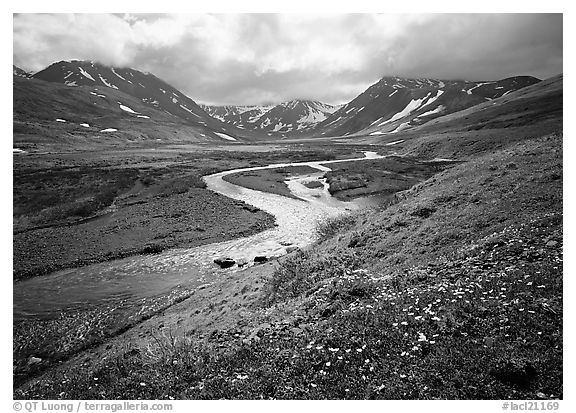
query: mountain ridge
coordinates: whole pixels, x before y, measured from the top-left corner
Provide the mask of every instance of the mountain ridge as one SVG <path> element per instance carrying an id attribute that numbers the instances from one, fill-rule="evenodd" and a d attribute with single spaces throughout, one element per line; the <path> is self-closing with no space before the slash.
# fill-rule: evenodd
<path id="1" fill-rule="evenodd" d="M 256 139 L 260 136 L 253 132 L 243 130 L 222 122 L 210 116 L 191 98 L 151 73 L 129 68 L 121 68 L 103 65 L 93 61 L 71 60 L 73 61 L 59 61 L 34 74 L 32 78 L 49 82 L 63 84 L 70 87 L 86 86 L 91 87 L 104 87 L 120 91 L 138 99 L 148 106 L 181 118 L 187 124 L 204 130 L 215 137 L 220 136 L 219 140 Z"/>

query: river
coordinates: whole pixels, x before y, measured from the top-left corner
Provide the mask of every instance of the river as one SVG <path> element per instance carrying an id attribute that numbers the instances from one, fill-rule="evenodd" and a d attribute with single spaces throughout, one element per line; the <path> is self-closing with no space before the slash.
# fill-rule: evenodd
<path id="1" fill-rule="evenodd" d="M 63 312 L 104 307 L 110 310 L 146 305 L 147 300 L 156 300 L 162 297 L 173 295 L 175 291 L 189 291 L 210 283 L 232 271 L 239 270 L 236 266 L 222 271 L 213 261 L 216 257 L 229 257 L 237 260 L 243 258 L 251 262 L 255 256 L 277 257 L 286 254 L 286 248 L 290 246 L 304 247 L 315 241 L 315 228 L 319 221 L 370 205 L 370 199 L 360 199 L 345 203 L 330 196 L 326 182 L 321 177 L 330 168 L 326 165 L 343 160 L 325 161 L 275 164 L 262 167 L 236 169 L 205 176 L 208 189 L 255 206 L 273 215 L 276 219 L 276 227 L 248 237 L 191 248 L 176 248 L 154 255 L 141 255 L 65 270 L 15 283 L 13 295 L 13 316 L 15 320 L 58 318 Z M 223 176 L 239 172 L 303 165 L 315 168 L 318 172 L 289 178 L 286 182 L 292 193 L 300 199 L 295 199 L 245 188 L 222 180 Z M 348 162 L 382 158 L 374 152 L 365 152 L 365 157 L 344 160 Z M 323 182 L 323 187 L 311 189 L 303 185 L 312 180 Z"/>

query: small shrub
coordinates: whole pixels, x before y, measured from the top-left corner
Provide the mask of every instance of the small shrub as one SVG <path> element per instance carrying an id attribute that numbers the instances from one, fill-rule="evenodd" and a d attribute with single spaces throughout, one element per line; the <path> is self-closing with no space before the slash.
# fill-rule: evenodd
<path id="1" fill-rule="evenodd" d="M 356 224 L 357 218 L 357 214 L 347 214 L 327 219 L 318 224 L 316 228 L 316 232 L 318 236 L 318 242 L 322 242 L 333 237 L 338 234 L 351 228 Z"/>

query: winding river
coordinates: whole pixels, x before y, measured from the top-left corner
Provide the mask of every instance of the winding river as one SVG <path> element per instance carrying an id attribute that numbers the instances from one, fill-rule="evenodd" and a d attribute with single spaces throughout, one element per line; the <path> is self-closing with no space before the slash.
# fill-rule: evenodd
<path id="1" fill-rule="evenodd" d="M 214 258 L 224 256 L 237 260 L 243 258 L 251 262 L 255 256 L 275 257 L 286 254 L 287 247 L 294 246 L 303 247 L 314 242 L 314 228 L 321 220 L 366 206 L 370 200 L 361 199 L 350 202 L 342 202 L 330 196 L 327 183 L 320 177 L 329 170 L 329 163 L 344 161 L 348 162 L 382 158 L 374 152 L 365 152 L 362 158 L 328 161 L 288 163 L 232 170 L 204 176 L 208 189 L 255 206 L 273 215 L 276 219 L 276 227 L 248 237 L 191 248 L 172 249 L 156 255 L 142 255 L 65 270 L 15 283 L 13 295 L 14 320 L 58 318 L 65 311 L 105 307 L 109 309 L 125 308 L 138 305 L 145 306 L 147 300 L 169 295 L 178 290 L 193 290 L 212 283 L 219 277 L 225 277 L 228 272 L 239 270 L 236 266 L 223 271 L 213 263 Z M 224 176 L 239 172 L 303 165 L 311 167 L 319 171 L 290 178 L 286 182 L 292 193 L 300 199 L 295 199 L 245 188 L 222 180 Z M 323 182 L 323 187 L 311 189 L 303 184 L 313 180 Z"/>

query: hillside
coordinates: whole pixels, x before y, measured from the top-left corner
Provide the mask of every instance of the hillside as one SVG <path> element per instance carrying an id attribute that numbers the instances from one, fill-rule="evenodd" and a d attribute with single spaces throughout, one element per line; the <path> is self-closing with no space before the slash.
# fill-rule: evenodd
<path id="1" fill-rule="evenodd" d="M 514 91 L 539 82 L 535 77 L 520 76 L 496 81 L 471 82 L 428 79 L 409 79 L 394 77 L 385 77 L 347 104 L 342 107 L 324 121 L 317 124 L 314 129 L 314 136 L 344 136 L 392 134 L 424 124 L 440 116 L 459 111 L 508 94 Z"/>
<path id="2" fill-rule="evenodd" d="M 140 101 L 143 105 L 169 114 L 181 119 L 185 124 L 209 131 L 210 136 L 222 140 L 233 140 L 237 138 L 251 140 L 260 136 L 252 132 L 242 130 L 213 118 L 197 105 L 195 101 L 170 85 L 150 73 L 144 73 L 134 69 L 109 67 L 95 62 L 76 61 L 60 61 L 33 75 L 33 78 L 50 82 L 62 84 L 72 88 L 80 86 L 122 92 Z"/>
<path id="3" fill-rule="evenodd" d="M 14 76 L 13 147 L 28 151 L 44 150 L 48 147 L 56 148 L 64 146 L 71 150 L 78 150 L 91 147 L 152 144 L 176 142 L 219 142 L 226 141 L 205 126 L 193 126 L 178 117 L 146 105 L 140 100 L 114 89 L 103 87 L 70 87 L 34 79 L 26 79 Z"/>

